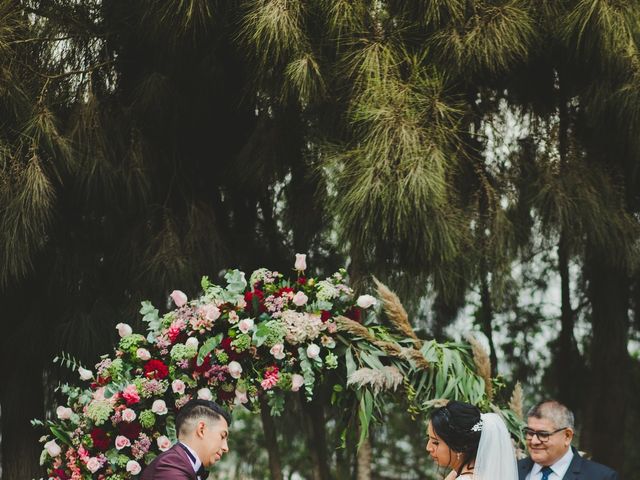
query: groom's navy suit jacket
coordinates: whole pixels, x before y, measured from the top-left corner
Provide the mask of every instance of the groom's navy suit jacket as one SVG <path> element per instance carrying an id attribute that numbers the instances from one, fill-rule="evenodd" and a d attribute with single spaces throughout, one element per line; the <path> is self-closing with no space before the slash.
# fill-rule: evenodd
<path id="1" fill-rule="evenodd" d="M 618 474 L 610 468 L 598 463 L 586 459 L 580 456 L 576 449 L 572 447 L 574 455 L 569 467 L 562 480 L 618 480 Z M 533 467 L 534 463 L 529 457 L 518 461 L 518 470 L 519 480 L 524 480 Z"/>
<path id="2" fill-rule="evenodd" d="M 196 474 L 185 450 L 177 444 L 170 449 L 157 456 L 147 467 L 142 474 L 142 480 L 197 480 Z"/>

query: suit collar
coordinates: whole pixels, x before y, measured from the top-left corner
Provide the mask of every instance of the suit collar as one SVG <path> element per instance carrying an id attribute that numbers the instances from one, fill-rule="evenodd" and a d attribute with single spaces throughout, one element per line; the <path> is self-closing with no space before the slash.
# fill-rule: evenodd
<path id="1" fill-rule="evenodd" d="M 574 455 L 568 469 L 565 474 L 562 480 L 577 480 L 579 479 L 584 460 L 579 454 L 577 450 L 573 447 L 571 447 Z M 529 472 L 532 470 L 534 463 L 529 456 L 518 462 L 519 470 L 519 476 L 520 480 L 524 480 Z"/>

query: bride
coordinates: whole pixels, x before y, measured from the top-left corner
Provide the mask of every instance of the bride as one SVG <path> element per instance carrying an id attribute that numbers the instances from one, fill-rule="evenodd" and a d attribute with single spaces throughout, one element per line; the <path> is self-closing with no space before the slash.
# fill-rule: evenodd
<path id="1" fill-rule="evenodd" d="M 468 403 L 452 401 L 445 406 L 437 409 L 432 412 L 428 426 L 428 435 L 427 452 L 439 466 L 453 469 L 445 480 L 518 480 L 517 466 L 514 448 L 508 431 L 501 417 L 494 413 L 481 414 L 478 408 Z"/>

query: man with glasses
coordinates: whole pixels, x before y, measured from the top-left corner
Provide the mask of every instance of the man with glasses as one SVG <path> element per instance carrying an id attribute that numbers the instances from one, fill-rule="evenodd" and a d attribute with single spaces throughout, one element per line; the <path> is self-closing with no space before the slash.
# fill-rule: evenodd
<path id="1" fill-rule="evenodd" d="M 520 460 L 518 465 L 519 475 L 519 480 L 617 480 L 618 476 L 615 471 L 605 466 L 581 457 L 575 448 L 571 447 L 571 443 L 574 433 L 574 415 L 565 405 L 553 400 L 547 400 L 537 404 L 528 412 L 527 425 L 524 429 L 524 433 L 530 457 Z"/>

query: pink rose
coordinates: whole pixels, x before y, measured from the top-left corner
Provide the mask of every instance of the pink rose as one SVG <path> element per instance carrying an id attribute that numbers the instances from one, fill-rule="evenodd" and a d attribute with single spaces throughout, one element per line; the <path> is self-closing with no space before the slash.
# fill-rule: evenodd
<path id="1" fill-rule="evenodd" d="M 294 266 L 294 269 L 298 271 L 298 272 L 302 272 L 307 269 L 306 260 L 306 254 L 302 254 L 296 253 L 295 256 L 296 258 Z"/>
<path id="2" fill-rule="evenodd" d="M 300 307 L 306 304 L 308 300 L 308 298 L 303 292 L 299 291 L 294 296 L 292 300 L 295 305 Z"/>
<path id="3" fill-rule="evenodd" d="M 122 396 L 125 400 L 128 405 L 131 405 L 140 402 L 140 397 L 135 384 L 130 384 L 124 388 L 122 392 Z"/>
<path id="4" fill-rule="evenodd" d="M 116 328 L 120 337 L 123 338 L 128 336 L 132 334 L 132 329 L 128 324 L 124 323 L 117 323 Z"/>
<path id="5" fill-rule="evenodd" d="M 168 410 L 166 404 L 164 400 L 158 399 L 153 402 L 151 409 L 152 412 L 158 415 L 164 415 L 168 413 Z"/>
<path id="6" fill-rule="evenodd" d="M 163 436 L 158 437 L 156 441 L 158 446 L 159 450 L 163 452 L 166 451 L 171 448 L 172 445 L 171 440 L 167 437 L 163 435 Z"/>
<path id="7" fill-rule="evenodd" d="M 291 386 L 291 391 L 297 392 L 304 384 L 304 377 L 301 375 L 297 374 L 293 374 L 291 378 L 292 385 Z"/>
<path id="8" fill-rule="evenodd" d="M 307 348 L 306 353 L 308 358 L 310 359 L 314 359 L 318 357 L 320 352 L 320 348 L 318 345 L 314 344 L 310 344 Z"/>
<path id="9" fill-rule="evenodd" d="M 270 348 L 270 352 L 273 356 L 276 359 L 280 360 L 284 358 L 285 358 L 284 347 L 283 343 L 279 343 Z"/>
<path id="10" fill-rule="evenodd" d="M 150 352 L 146 349 L 142 348 L 138 348 L 136 352 L 136 355 L 138 359 L 145 361 L 150 360 L 151 356 Z"/>
<path id="11" fill-rule="evenodd" d="M 233 311 L 230 311 L 228 315 L 228 319 L 229 323 L 234 324 L 238 322 L 239 321 L 239 317 L 236 311 L 232 310 Z"/>
<path id="12" fill-rule="evenodd" d="M 209 401 L 213 399 L 213 396 L 210 390 L 206 388 L 203 388 L 197 391 L 197 398 L 200 399 L 205 400 L 209 400 Z"/>
<path id="13" fill-rule="evenodd" d="M 253 319 L 244 319 L 239 322 L 238 327 L 241 332 L 245 334 L 246 334 L 253 329 L 254 325 L 254 323 Z"/>
<path id="14" fill-rule="evenodd" d="M 88 470 L 92 473 L 94 473 L 101 468 L 101 464 L 99 460 L 95 457 L 91 457 L 87 462 L 86 466 Z"/>
<path id="15" fill-rule="evenodd" d="M 248 402 L 247 392 L 236 389 L 235 392 L 235 404 L 244 404 Z"/>
<path id="16" fill-rule="evenodd" d="M 362 295 L 358 297 L 357 302 L 356 302 L 359 307 L 363 309 L 366 309 L 377 304 L 377 299 L 374 297 L 370 295 Z"/>
<path id="17" fill-rule="evenodd" d="M 240 378 L 243 370 L 241 364 L 236 361 L 231 361 L 228 365 L 228 371 L 231 377 L 236 379 Z"/>
<path id="18" fill-rule="evenodd" d="M 59 406 L 56 410 L 56 412 L 58 419 L 62 420 L 66 420 L 70 419 L 73 413 L 72 409 L 68 407 L 63 406 Z"/>
<path id="19" fill-rule="evenodd" d="M 122 450 L 123 448 L 131 446 L 131 443 L 128 437 L 122 435 L 118 435 L 115 440 L 115 446 L 117 450 Z"/>
<path id="20" fill-rule="evenodd" d="M 50 441 L 44 444 L 44 447 L 50 457 L 57 457 L 61 452 L 61 447 L 54 441 L 56 440 L 50 440 Z"/>
<path id="21" fill-rule="evenodd" d="M 204 318 L 212 322 L 220 317 L 220 311 L 216 305 L 212 304 L 207 304 L 200 307 L 199 312 Z"/>
<path id="22" fill-rule="evenodd" d="M 179 290 L 174 290 L 170 295 L 170 296 L 177 307 L 181 307 L 186 304 L 188 299 L 186 295 L 186 294 Z"/>
<path id="23" fill-rule="evenodd" d="M 122 420 L 129 423 L 133 421 L 137 418 L 135 411 L 129 408 L 123 410 L 121 416 L 122 414 Z"/>
<path id="24" fill-rule="evenodd" d="M 184 382 L 178 379 L 177 379 L 172 382 L 172 392 L 180 394 L 184 394 L 185 390 L 185 386 L 186 387 Z"/>
<path id="25" fill-rule="evenodd" d="M 137 475 L 141 472 L 142 468 L 138 462 L 134 460 L 131 460 L 127 462 L 126 467 L 126 471 L 132 474 L 133 475 Z"/>
<path id="26" fill-rule="evenodd" d="M 332 334 L 337 332 L 337 327 L 336 323 L 332 322 L 326 322 L 325 325 L 326 329 L 328 333 Z"/>

